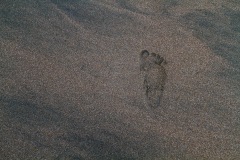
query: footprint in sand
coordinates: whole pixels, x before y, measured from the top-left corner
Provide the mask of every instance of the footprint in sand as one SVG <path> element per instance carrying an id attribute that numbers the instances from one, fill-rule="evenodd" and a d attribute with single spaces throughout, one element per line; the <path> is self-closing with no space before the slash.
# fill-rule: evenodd
<path id="1" fill-rule="evenodd" d="M 143 86 L 145 91 L 145 95 L 147 102 L 148 106 L 152 108 L 156 108 L 160 106 L 161 100 L 163 96 L 164 88 L 167 77 L 166 71 L 163 65 L 165 60 L 164 59 L 164 58 L 159 55 L 155 53 L 150 53 L 146 50 L 143 50 L 140 54 L 140 70 L 143 74 L 144 75 L 144 79 Z"/>

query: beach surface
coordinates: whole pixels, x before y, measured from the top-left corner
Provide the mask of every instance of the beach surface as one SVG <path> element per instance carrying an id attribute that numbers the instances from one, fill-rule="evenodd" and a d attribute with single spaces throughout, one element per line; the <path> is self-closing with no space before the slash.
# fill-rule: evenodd
<path id="1" fill-rule="evenodd" d="M 0 160 L 13 159 L 28 160 L 33 159 L 75 160 L 79 159 L 90 160 L 140 159 L 145 160 L 204 160 L 235 160 L 240 159 L 240 32 L 240 2 L 233 0 L 229 1 L 225 0 L 147 0 L 46 0 L 40 1 L 34 0 L 1 0 L 0 5 Z M 139 54 L 143 50 L 156 53 L 164 57 L 166 61 L 165 67 L 167 78 L 160 106 L 156 108 L 149 107 L 145 101 L 145 92 L 143 88 L 143 76 L 140 71 L 140 63 Z"/>

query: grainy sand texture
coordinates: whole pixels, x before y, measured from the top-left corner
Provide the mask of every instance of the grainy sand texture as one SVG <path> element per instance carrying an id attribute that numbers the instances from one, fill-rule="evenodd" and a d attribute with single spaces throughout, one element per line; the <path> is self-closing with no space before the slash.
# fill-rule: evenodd
<path id="1" fill-rule="evenodd" d="M 62 0 L 0 0 L 0 160 L 7 160 L 240 160 L 240 2 L 235 0 Z M 165 82 L 160 105 L 153 108 L 149 107 L 146 101 L 144 86 L 144 77 L 140 70 L 140 62 L 139 55 L 142 50 L 148 50 L 164 57 L 164 69 L 167 75 Z"/>

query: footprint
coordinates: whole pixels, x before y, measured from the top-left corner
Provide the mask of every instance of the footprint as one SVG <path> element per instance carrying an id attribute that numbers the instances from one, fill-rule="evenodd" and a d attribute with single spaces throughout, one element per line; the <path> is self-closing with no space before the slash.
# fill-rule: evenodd
<path id="1" fill-rule="evenodd" d="M 166 71 L 163 65 L 164 60 L 165 62 L 164 58 L 159 55 L 155 53 L 151 53 L 151 55 L 147 50 L 143 50 L 140 54 L 140 71 L 143 73 L 144 77 L 143 87 L 145 91 L 145 95 L 147 102 L 148 106 L 152 108 L 156 108 L 160 106 L 162 97 L 163 97 L 164 87 L 166 82 L 167 76 Z"/>

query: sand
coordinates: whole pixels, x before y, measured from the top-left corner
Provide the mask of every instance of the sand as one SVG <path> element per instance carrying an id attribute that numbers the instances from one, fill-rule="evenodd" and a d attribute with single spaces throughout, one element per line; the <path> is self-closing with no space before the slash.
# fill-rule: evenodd
<path id="1" fill-rule="evenodd" d="M 104 0 L 68 1 L 62 0 L 24 1 L 2 0 L 0 7 L 0 139 L 0 159 L 117 159 L 164 159 L 168 160 L 181 159 L 240 159 L 240 62 L 239 53 L 240 49 L 239 26 L 240 4 L 236 1 L 196 1 L 182 0 L 166 1 L 155 0 L 147 1 Z M 145 101 L 143 85 L 144 78 L 139 70 L 140 64 L 139 55 L 143 48 L 158 54 L 166 58 L 166 66 L 167 78 L 162 99 L 161 105 L 154 109 L 149 107 Z"/>

